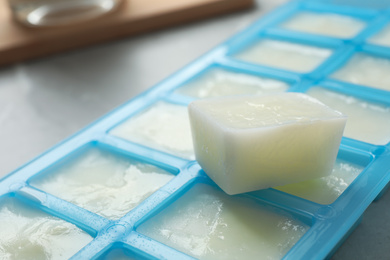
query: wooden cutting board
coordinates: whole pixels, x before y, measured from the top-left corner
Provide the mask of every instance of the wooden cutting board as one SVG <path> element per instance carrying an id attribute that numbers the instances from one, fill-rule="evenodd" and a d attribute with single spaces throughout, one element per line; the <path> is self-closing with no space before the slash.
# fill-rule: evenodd
<path id="1" fill-rule="evenodd" d="M 7 0 L 0 0 L 0 66 L 27 60 L 98 43 L 147 32 L 170 26 L 177 25 L 217 15 L 240 10 L 253 6 L 254 0 L 124 0 L 119 9 L 110 14 L 91 21 L 70 26 L 65 26 L 54 28 L 31 28 L 23 26 L 14 20 L 8 5 Z"/>

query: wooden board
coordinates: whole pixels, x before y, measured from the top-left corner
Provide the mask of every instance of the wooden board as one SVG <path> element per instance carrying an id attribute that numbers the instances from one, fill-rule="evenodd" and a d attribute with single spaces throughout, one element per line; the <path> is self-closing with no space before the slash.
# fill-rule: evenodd
<path id="1" fill-rule="evenodd" d="M 14 21 L 6 0 L 0 0 L 0 66 L 27 60 L 98 43 L 147 32 L 170 26 L 176 25 L 247 8 L 253 6 L 253 0 L 124 0 L 119 9 L 112 13 L 101 18 L 70 26 L 64 26 L 56 28 L 28 28 Z"/>

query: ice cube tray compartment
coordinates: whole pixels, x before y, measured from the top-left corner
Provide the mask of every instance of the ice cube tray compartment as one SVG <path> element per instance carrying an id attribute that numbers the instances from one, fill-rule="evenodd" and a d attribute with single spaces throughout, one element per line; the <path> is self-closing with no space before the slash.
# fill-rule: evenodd
<path id="1" fill-rule="evenodd" d="M 382 22 L 382 20 L 380 26 L 378 26 L 378 30 L 377 31 L 373 31 L 371 37 L 367 39 L 367 43 L 372 44 L 377 46 L 390 47 L 390 28 L 389 19 L 388 21 L 387 19 Z"/>
<path id="2" fill-rule="evenodd" d="M 1 235 L 0 242 L 2 246 L 0 251 L 2 258 L 7 259 L 39 258 L 45 255 L 53 259 L 69 258 L 87 244 L 94 238 L 87 233 L 83 231 L 73 224 L 67 222 L 44 212 L 23 202 L 24 201 L 12 196 L 0 199 L 0 212 L 2 236 Z"/>
<path id="3" fill-rule="evenodd" d="M 232 95 L 255 95 L 267 93 L 273 93 L 284 92 L 294 83 L 286 79 L 287 80 L 276 79 L 271 75 L 257 71 L 251 72 L 247 70 L 241 72 L 240 67 L 233 67 L 214 65 L 201 72 L 195 77 L 187 81 L 180 87 L 174 90 L 173 95 L 180 95 L 183 97 L 176 97 L 176 99 L 182 99 L 191 98 L 191 100 L 201 98 L 218 97 Z"/>
<path id="4" fill-rule="evenodd" d="M 149 90 L 123 105 L 6 177 L 0 181 L 0 208 L 4 200 L 13 199 L 76 226 L 91 236 L 93 240 L 76 253 L 72 259 L 107 259 L 113 254 L 128 259 L 193 259 L 192 257 L 143 234 L 142 227 L 157 218 L 195 188 L 203 185 L 219 190 L 189 154 L 176 153 L 147 141 L 126 136 L 126 131 L 119 131 L 126 123 L 138 119 L 156 105 L 164 104 L 170 107 L 185 108 L 188 103 L 199 97 L 184 91 L 187 86 L 195 83 L 214 71 L 225 72 L 235 75 L 251 76 L 251 80 L 268 79 L 283 83 L 281 91 L 310 92 L 317 87 L 390 108 L 390 90 L 376 88 L 367 84 L 357 84 L 334 78 L 333 74 L 345 67 L 354 55 L 362 53 L 390 60 L 390 48 L 375 43 L 369 40 L 388 24 L 390 9 L 380 9 L 341 5 L 331 1 L 301 1 L 287 3 L 261 19 Z M 360 221 L 365 210 L 374 199 L 382 194 L 390 181 L 390 142 L 376 144 L 343 136 L 337 160 L 357 166 L 358 171 L 336 196 L 326 201 L 320 201 L 300 195 L 281 191 L 277 187 L 236 196 L 233 200 L 242 198 L 263 205 L 267 211 L 288 216 L 307 225 L 308 229 L 286 254 L 285 259 L 323 258 L 330 256 Z M 36 181 L 45 182 L 54 178 L 62 168 L 79 160 L 92 149 L 110 154 L 114 160 L 150 165 L 171 176 L 118 216 L 113 218 L 95 211 L 84 205 L 65 198 L 54 190 L 46 189 Z M 305 71 L 296 71 L 276 65 L 245 61 L 239 58 L 239 54 L 265 39 L 325 49 L 331 51 L 318 64 Z M 294 17 L 304 12 L 334 14 L 356 19 L 364 24 L 353 34 L 341 37 L 301 31 L 281 26 Z M 182 123 L 171 130 L 189 131 L 182 127 Z M 118 172 L 126 172 L 127 163 Z M 171 142 L 172 136 L 162 137 Z M 165 123 L 174 125 L 172 120 Z M 155 134 L 157 129 L 150 129 Z"/>
<path id="5" fill-rule="evenodd" d="M 229 257 L 238 258 L 244 255 L 249 258 L 255 258 L 263 252 L 264 257 L 279 258 L 283 256 L 310 227 L 310 218 L 304 221 L 300 221 L 295 217 L 287 213 L 242 196 L 231 197 L 215 186 L 197 182 L 193 185 L 178 199 L 161 212 L 139 226 L 137 231 L 185 252 L 195 257 L 201 257 L 207 259 L 225 259 Z M 226 242 L 232 246 L 224 246 Z"/>

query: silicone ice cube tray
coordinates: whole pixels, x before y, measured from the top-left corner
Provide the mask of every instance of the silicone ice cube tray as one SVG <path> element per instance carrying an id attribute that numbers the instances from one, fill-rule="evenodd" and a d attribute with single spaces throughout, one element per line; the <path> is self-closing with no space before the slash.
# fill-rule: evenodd
<path id="1" fill-rule="evenodd" d="M 72 259 L 105 259 L 117 254 L 137 259 L 193 259 L 188 255 L 161 243 L 138 232 L 138 227 L 158 214 L 199 183 L 216 186 L 189 155 L 182 156 L 169 149 L 154 148 L 147 143 L 131 141 L 114 134 L 113 130 L 127 120 L 135 117 L 158 102 L 163 102 L 185 107 L 193 98 L 176 90 L 214 68 L 259 77 L 268 78 L 284 82 L 290 87 L 285 91 L 306 92 L 316 86 L 381 105 L 385 109 L 390 109 L 390 85 L 377 85 L 368 81 L 354 81 L 353 76 L 336 76 L 355 55 L 366 55 L 379 61 L 379 67 L 390 63 L 390 47 L 375 44 L 369 40 L 390 22 L 390 6 L 371 7 L 349 6 L 350 1 L 317 1 L 292 1 L 277 9 L 253 24 L 159 84 L 118 108 L 86 128 L 7 176 L 0 181 L 0 208 L 5 200 L 12 199 L 74 224 L 92 236 L 93 240 L 74 255 Z M 364 211 L 384 190 L 390 179 L 390 136 L 385 144 L 374 144 L 343 136 L 338 158 L 364 168 L 353 182 L 330 204 L 321 204 L 274 189 L 268 189 L 240 195 L 264 206 L 267 210 L 288 216 L 305 224 L 310 228 L 285 255 L 283 259 L 317 259 L 329 257 L 359 222 Z M 76 159 L 91 148 L 111 153 L 117 156 L 153 165 L 172 174 L 172 179 L 121 217 L 112 219 L 90 211 L 38 188 L 32 180 L 36 178 L 45 179 L 67 162 Z M 286 21 L 303 12 L 318 14 L 336 14 L 357 20 L 362 25 L 353 36 L 329 36 L 283 26 Z M 264 40 L 303 47 L 303 55 L 319 55 L 320 59 L 310 68 L 296 71 L 288 56 L 282 55 L 284 59 L 267 65 L 267 60 L 246 60 L 243 54 Z M 165 124 L 173 124 L 173 117 Z M 311 51 L 305 52 L 306 45 Z"/>

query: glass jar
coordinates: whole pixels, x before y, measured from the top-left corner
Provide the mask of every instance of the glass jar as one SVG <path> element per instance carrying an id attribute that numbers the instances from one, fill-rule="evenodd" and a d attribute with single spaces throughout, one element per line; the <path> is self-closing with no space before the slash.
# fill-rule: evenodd
<path id="1" fill-rule="evenodd" d="M 96 18 L 113 11 L 117 8 L 122 0 L 8 0 L 15 19 L 19 22 L 27 26 L 40 27 L 60 26 L 85 21 Z"/>

